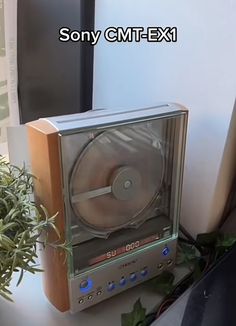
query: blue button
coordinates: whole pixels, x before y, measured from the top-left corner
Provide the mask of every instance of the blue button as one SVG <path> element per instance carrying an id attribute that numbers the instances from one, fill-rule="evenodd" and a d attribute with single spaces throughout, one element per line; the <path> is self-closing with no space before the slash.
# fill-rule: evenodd
<path id="1" fill-rule="evenodd" d="M 121 285 L 119 286 L 124 286 L 126 284 L 126 280 L 123 276 L 120 280 L 119 284 Z"/>
<path id="2" fill-rule="evenodd" d="M 107 287 L 108 291 L 111 291 L 115 289 L 115 285 L 114 282 L 112 282 L 108 284 L 108 289 Z"/>
<path id="3" fill-rule="evenodd" d="M 148 274 L 148 270 L 146 268 L 141 271 L 141 275 L 144 277 Z"/>
<path id="4" fill-rule="evenodd" d="M 162 252 L 164 256 L 166 256 L 170 253 L 170 249 L 166 246 L 163 250 Z"/>
<path id="5" fill-rule="evenodd" d="M 87 280 L 83 280 L 80 284 L 80 288 L 82 289 L 87 288 L 88 284 L 88 281 Z"/>
<path id="6" fill-rule="evenodd" d="M 136 280 L 137 278 L 136 274 L 135 273 L 131 273 L 133 274 L 130 274 L 130 281 L 132 282 Z"/>
<path id="7" fill-rule="evenodd" d="M 90 279 L 85 280 L 81 281 L 80 286 L 80 291 L 83 293 L 87 293 L 92 289 L 93 285 L 93 281 Z"/>

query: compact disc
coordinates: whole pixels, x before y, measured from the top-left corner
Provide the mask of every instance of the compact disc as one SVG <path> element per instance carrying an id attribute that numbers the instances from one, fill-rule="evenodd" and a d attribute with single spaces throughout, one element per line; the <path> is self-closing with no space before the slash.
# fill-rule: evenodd
<path id="1" fill-rule="evenodd" d="M 150 133 L 150 129 L 146 123 L 137 124 L 109 129 L 99 134 L 92 140 L 88 144 L 82 151 L 74 165 L 70 180 L 70 199 L 73 210 L 78 219 L 79 223 L 86 226 L 95 231 L 110 232 L 127 226 L 145 218 L 145 211 L 158 196 L 161 187 L 164 171 L 164 160 L 162 152 L 162 148 L 157 135 Z"/>

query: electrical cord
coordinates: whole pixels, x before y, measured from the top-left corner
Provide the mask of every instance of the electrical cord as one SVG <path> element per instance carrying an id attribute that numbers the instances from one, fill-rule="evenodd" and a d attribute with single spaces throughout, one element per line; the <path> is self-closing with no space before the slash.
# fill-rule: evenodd
<path id="1" fill-rule="evenodd" d="M 191 241 L 185 238 L 183 238 L 179 236 L 178 239 L 180 242 L 185 243 L 190 245 L 194 245 L 194 242 Z"/>
<path id="2" fill-rule="evenodd" d="M 139 321 L 135 326 L 146 326 L 150 325 L 153 321 L 157 319 L 162 312 L 164 311 L 163 308 L 165 307 L 167 309 L 170 305 L 173 302 L 180 297 L 180 296 L 192 283 L 191 277 L 193 276 L 193 272 L 192 271 L 189 273 L 176 284 L 170 294 L 165 297 L 154 311 L 146 315 L 144 320 L 143 321 Z M 170 304 L 167 306 L 166 306 L 168 302 Z"/>
<path id="3" fill-rule="evenodd" d="M 135 326 L 146 326 L 151 325 L 151 323 L 157 319 L 164 311 L 168 309 L 170 305 L 178 299 L 196 280 L 195 272 L 192 270 L 175 285 L 170 294 L 167 295 L 161 302 L 155 310 L 146 315 L 144 320 L 137 323 Z M 199 251 L 200 255 L 198 259 L 198 267 L 199 265 L 201 275 L 202 275 L 209 271 L 215 261 L 214 256 L 214 250 L 205 247 L 198 244 L 197 242 L 181 224 L 180 227 L 180 231 L 184 237 L 179 236 L 179 241 L 195 247 Z"/>
<path id="4" fill-rule="evenodd" d="M 190 234 L 181 224 L 179 227 L 179 228 L 182 234 L 187 238 L 190 243 L 191 244 L 195 246 L 197 250 L 202 254 L 200 255 L 205 255 L 206 253 L 205 251 L 197 242 Z M 180 239 L 182 239 L 181 237 Z"/>
<path id="5" fill-rule="evenodd" d="M 139 322 L 134 326 L 147 326 L 149 325 L 155 320 L 174 302 L 194 283 L 195 279 L 194 271 L 190 271 L 189 273 L 176 284 L 170 294 L 165 297 L 159 305 L 155 312 L 151 312 L 151 313 L 146 315 L 146 316 L 144 320 L 145 321 Z M 182 233 L 187 239 L 180 237 L 179 240 L 183 242 L 192 246 L 195 246 L 198 251 L 199 251 L 201 255 L 199 258 L 199 260 L 203 259 L 202 253 L 204 253 L 204 249 L 196 243 L 195 239 L 181 226 L 181 231 Z M 211 265 L 211 255 L 208 251 L 208 254 L 205 260 L 201 269 L 201 272 L 204 273 L 208 270 Z"/>
<path id="6" fill-rule="evenodd" d="M 188 287 L 194 283 L 195 279 L 194 272 L 192 271 L 178 282 L 170 294 L 165 297 L 159 305 L 156 311 L 146 315 L 144 321 L 138 323 L 134 326 L 147 326 L 151 324 L 155 320 L 177 299 L 186 291 Z M 199 252 L 201 256 L 199 258 L 199 265 L 201 265 L 200 262 L 204 262 L 201 270 L 201 275 L 202 275 L 209 271 L 216 261 L 215 256 L 214 250 L 205 247 L 198 244 L 197 242 L 185 228 L 181 225 L 179 225 L 179 229 L 181 234 L 185 237 L 179 236 L 179 240 L 183 243 L 188 244 L 195 247 Z M 231 212 L 236 206 L 236 178 L 235 176 L 230 193 L 223 212 L 221 221 L 220 226 L 222 226 L 228 217 Z"/>

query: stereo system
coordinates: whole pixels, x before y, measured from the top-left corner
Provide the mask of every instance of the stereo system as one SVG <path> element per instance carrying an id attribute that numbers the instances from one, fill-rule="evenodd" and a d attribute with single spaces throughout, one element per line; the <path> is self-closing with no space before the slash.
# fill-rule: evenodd
<path id="1" fill-rule="evenodd" d="M 181 106 L 174 104 L 163 104 L 155 107 L 125 111 L 95 110 L 77 114 L 41 119 L 28 124 L 28 129 L 32 166 L 32 173 L 36 176 L 35 185 L 36 202 L 45 206 L 52 215 L 58 212 L 57 226 L 61 234 L 61 241 L 66 241 L 71 247 L 72 253 L 65 262 L 65 253 L 48 246 L 43 252 L 44 282 L 45 293 L 53 305 L 61 311 L 80 311 L 138 284 L 154 277 L 162 271 L 174 267 L 179 218 L 188 111 Z M 55 233 L 51 232 L 49 241 L 56 241 Z"/>

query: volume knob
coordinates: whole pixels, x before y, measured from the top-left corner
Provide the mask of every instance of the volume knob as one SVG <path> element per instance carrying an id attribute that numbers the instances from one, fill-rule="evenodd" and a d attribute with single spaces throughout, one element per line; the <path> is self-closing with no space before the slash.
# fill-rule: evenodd
<path id="1" fill-rule="evenodd" d="M 79 286 L 80 288 L 80 292 L 85 293 L 87 293 L 92 289 L 93 285 L 93 281 L 90 279 L 86 279 L 81 281 Z"/>

